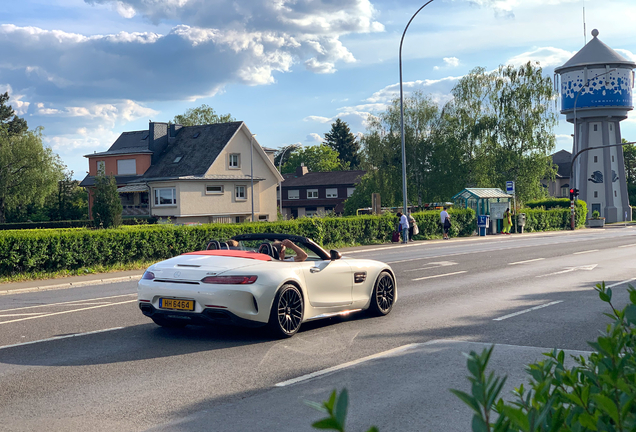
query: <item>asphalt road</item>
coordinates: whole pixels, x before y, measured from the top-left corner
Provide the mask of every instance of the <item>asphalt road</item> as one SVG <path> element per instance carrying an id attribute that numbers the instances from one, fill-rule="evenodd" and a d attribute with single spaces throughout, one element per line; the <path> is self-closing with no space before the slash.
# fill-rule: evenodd
<path id="1" fill-rule="evenodd" d="M 398 275 L 399 299 L 390 316 L 370 319 L 363 314 L 307 324 L 291 340 L 271 340 L 265 333 L 248 329 L 189 327 L 178 331 L 159 328 L 137 310 L 135 282 L 0 295 L 0 430 L 6 431 L 202 431 L 307 431 L 320 414 L 306 405 L 303 401 L 323 401 L 333 389 L 348 388 L 350 393 L 349 430 L 364 430 L 373 423 L 383 431 L 469 431 L 471 412 L 447 390 L 467 387 L 464 353 L 497 344 L 492 362 L 493 369 L 509 375 L 507 391 L 524 381 L 523 366 L 554 347 L 580 353 L 607 323 L 607 306 L 599 300 L 592 286 L 601 281 L 614 285 L 615 304 L 620 307 L 627 302 L 626 282 L 636 278 L 636 227 L 519 236 L 502 236 L 410 244 L 406 246 L 370 247 L 347 251 L 344 255 L 376 259 L 390 263 Z"/>

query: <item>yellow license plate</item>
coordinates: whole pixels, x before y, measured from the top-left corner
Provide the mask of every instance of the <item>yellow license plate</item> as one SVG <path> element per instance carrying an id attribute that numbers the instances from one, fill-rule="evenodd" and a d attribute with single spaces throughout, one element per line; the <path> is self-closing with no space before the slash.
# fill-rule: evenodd
<path id="1" fill-rule="evenodd" d="M 194 301 L 190 300 L 159 298 L 159 307 L 162 309 L 168 309 L 179 310 L 194 311 Z"/>

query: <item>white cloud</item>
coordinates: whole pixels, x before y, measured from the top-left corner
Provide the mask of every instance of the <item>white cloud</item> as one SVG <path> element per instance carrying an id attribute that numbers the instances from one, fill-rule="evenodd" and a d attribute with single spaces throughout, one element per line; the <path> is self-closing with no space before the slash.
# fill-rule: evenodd
<path id="1" fill-rule="evenodd" d="M 631 51 L 624 49 L 615 49 L 615 51 L 616 51 L 620 54 L 626 59 L 631 61 L 636 62 L 636 54 L 635 54 Z"/>
<path id="2" fill-rule="evenodd" d="M 26 96 L 22 94 L 15 94 L 11 86 L 7 84 L 8 85 L 0 85 L 0 94 L 8 93 L 9 97 L 9 104 L 18 116 L 23 116 L 27 112 L 30 102 L 20 100 Z"/>
<path id="3" fill-rule="evenodd" d="M 432 95 L 437 95 L 442 100 L 444 94 L 449 94 L 452 87 L 462 78 L 460 77 L 449 76 L 441 79 L 433 80 L 428 79 L 424 80 L 419 80 L 407 82 L 403 82 L 403 89 L 405 93 L 418 90 L 421 90 L 425 93 Z M 386 104 L 399 97 L 399 82 L 388 86 L 376 92 L 370 97 L 366 99 L 367 102 L 378 103 L 382 103 Z"/>
<path id="4" fill-rule="evenodd" d="M 442 68 L 448 68 L 457 67 L 460 63 L 458 58 L 454 57 L 445 57 L 444 59 L 443 57 L 444 65 L 442 66 L 436 66 L 435 65 L 434 70 L 438 70 Z"/>
<path id="5" fill-rule="evenodd" d="M 564 64 L 576 53 L 561 49 L 552 47 L 543 47 L 522 53 L 511 58 L 505 63 L 519 66 L 528 62 L 539 62 L 542 67 L 556 67 Z"/>
<path id="6" fill-rule="evenodd" d="M 83 117 L 87 119 L 98 119 L 103 122 L 113 125 L 117 122 L 129 122 L 140 118 L 149 117 L 160 113 L 152 109 L 144 107 L 131 100 L 126 100 L 121 102 L 112 104 L 95 104 L 84 106 L 77 106 L 65 107 L 61 109 L 53 108 L 48 108 L 42 103 L 36 103 L 37 114 L 47 116 L 70 117 Z"/>
<path id="7" fill-rule="evenodd" d="M 132 6 L 127 5 L 120 1 L 116 1 L 115 4 L 115 9 L 118 14 L 123 17 L 128 19 L 133 18 L 136 14 L 135 10 Z"/>
<path id="8" fill-rule="evenodd" d="M 330 121 L 330 118 L 319 116 L 315 116 L 311 115 L 304 118 L 303 121 L 312 121 L 322 123 L 326 123 Z"/>
<path id="9" fill-rule="evenodd" d="M 320 135 L 316 133 L 310 133 L 306 138 L 306 142 L 310 142 L 313 143 L 317 142 L 318 143 L 322 143 L 324 140 L 324 138 Z"/>

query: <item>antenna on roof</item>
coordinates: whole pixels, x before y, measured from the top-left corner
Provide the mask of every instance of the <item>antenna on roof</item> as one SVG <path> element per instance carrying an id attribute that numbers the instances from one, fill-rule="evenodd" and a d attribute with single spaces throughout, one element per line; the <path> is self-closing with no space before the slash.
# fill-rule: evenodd
<path id="1" fill-rule="evenodd" d="M 585 0 L 583 0 L 583 28 L 584 40 L 584 44 L 585 46 L 587 42 L 586 37 L 586 28 L 585 9 Z"/>

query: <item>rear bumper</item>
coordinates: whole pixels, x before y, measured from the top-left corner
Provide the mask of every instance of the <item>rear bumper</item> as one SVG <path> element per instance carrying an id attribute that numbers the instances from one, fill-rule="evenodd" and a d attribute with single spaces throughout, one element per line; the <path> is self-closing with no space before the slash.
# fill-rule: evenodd
<path id="1" fill-rule="evenodd" d="M 144 302 L 139 302 L 138 304 L 141 311 L 146 317 L 159 317 L 187 322 L 188 325 L 201 325 L 205 326 L 226 325 L 231 325 L 245 327 L 260 327 L 265 325 L 266 323 L 244 319 L 227 310 L 214 308 L 205 308 L 200 312 L 185 312 L 169 310 L 163 310 L 155 308 L 152 304 Z"/>

